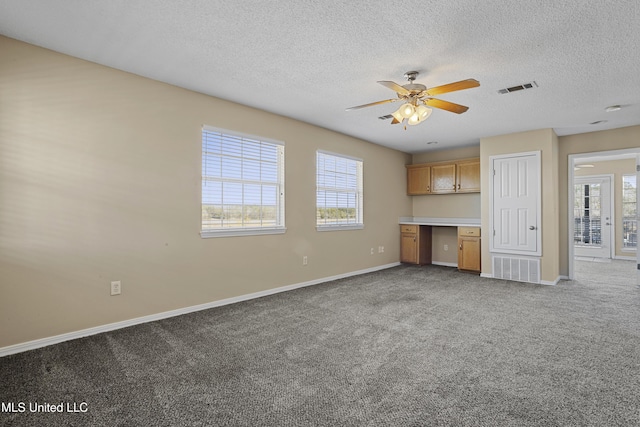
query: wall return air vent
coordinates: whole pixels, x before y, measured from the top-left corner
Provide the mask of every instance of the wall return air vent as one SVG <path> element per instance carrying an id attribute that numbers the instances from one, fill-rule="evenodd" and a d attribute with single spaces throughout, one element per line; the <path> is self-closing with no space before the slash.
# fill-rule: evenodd
<path id="1" fill-rule="evenodd" d="M 498 93 L 502 94 L 506 94 L 509 93 L 533 88 L 538 87 L 538 84 L 534 81 L 531 82 L 522 84 L 498 90 Z"/>
<path id="2" fill-rule="evenodd" d="M 516 281 L 532 283 L 540 283 L 540 259 L 536 258 L 524 258 L 504 255 L 495 255 L 492 257 L 493 267 L 493 276 L 494 278 L 511 280 Z"/>

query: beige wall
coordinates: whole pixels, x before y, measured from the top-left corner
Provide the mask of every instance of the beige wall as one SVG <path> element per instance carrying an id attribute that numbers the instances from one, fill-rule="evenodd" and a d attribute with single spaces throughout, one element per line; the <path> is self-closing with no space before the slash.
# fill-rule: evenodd
<path id="1" fill-rule="evenodd" d="M 560 203 L 559 218 L 559 232 L 562 237 L 560 241 L 560 270 L 563 275 L 568 275 L 568 208 L 568 156 L 572 154 L 579 154 L 630 149 L 637 149 L 640 153 L 640 126 L 627 127 L 596 132 L 559 137 L 559 199 Z"/>
<path id="2" fill-rule="evenodd" d="M 622 236 L 623 232 L 622 215 L 622 176 L 628 174 L 635 174 L 636 164 L 636 159 L 623 159 L 619 160 L 588 162 L 594 166 L 593 168 L 585 168 L 574 171 L 574 177 L 581 177 L 599 175 L 612 175 L 613 183 L 613 194 L 611 195 L 613 202 L 615 231 L 615 256 L 630 257 L 635 257 L 635 251 L 623 251 L 623 241 Z"/>
<path id="3" fill-rule="evenodd" d="M 412 200 L 406 194 L 405 165 L 411 161 L 409 155 L 283 117 L 189 91 L 0 37 L 0 236 L 0 347 L 156 313 L 398 262 L 399 247 L 398 217 L 412 215 Z M 200 196 L 201 128 L 203 124 L 276 139 L 285 142 L 286 233 L 281 235 L 200 239 Z M 364 159 L 364 230 L 319 233 L 315 229 L 315 153 L 318 148 Z M 109 290 L 110 280 L 122 280 L 122 296 L 110 297 Z M 385 246 L 384 253 L 369 254 L 371 247 Z M 302 266 L 302 255 L 308 256 L 309 266 Z"/>
<path id="4" fill-rule="evenodd" d="M 480 193 L 469 193 L 465 194 L 441 194 L 413 196 L 413 217 L 444 218 L 474 218 L 479 219 L 481 215 L 480 206 Z M 452 264 L 457 264 L 457 229 L 453 227 L 433 227 L 432 261 L 437 263 Z M 480 145 L 453 149 L 445 149 L 416 154 L 413 155 L 412 164 L 417 164 L 480 157 Z"/>
<path id="5" fill-rule="evenodd" d="M 542 234 L 541 279 L 546 282 L 553 282 L 559 277 L 559 258 L 558 211 L 559 211 L 557 190 L 558 182 L 558 142 L 557 137 L 551 128 L 486 138 L 481 139 L 481 181 L 483 190 L 482 194 L 482 223 L 483 233 L 486 237 L 490 232 L 490 201 L 488 189 L 490 185 L 490 156 L 535 151 L 541 151 L 541 169 L 542 215 L 541 222 Z M 485 237 L 482 241 L 482 272 L 488 274 L 492 273 L 491 259 L 489 249 L 489 239 Z"/>

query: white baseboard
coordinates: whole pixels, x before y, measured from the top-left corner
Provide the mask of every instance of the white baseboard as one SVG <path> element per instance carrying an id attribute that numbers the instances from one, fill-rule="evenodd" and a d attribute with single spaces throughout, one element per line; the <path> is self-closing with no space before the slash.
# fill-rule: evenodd
<path id="1" fill-rule="evenodd" d="M 545 285 L 553 286 L 557 285 L 560 280 L 568 280 L 568 276 L 559 276 L 553 281 L 548 281 L 542 280 L 541 279 L 540 284 Z"/>
<path id="2" fill-rule="evenodd" d="M 436 261 L 432 261 L 431 265 L 437 265 L 441 266 L 452 267 L 457 268 L 458 267 L 457 263 L 442 262 Z"/>
<path id="3" fill-rule="evenodd" d="M 634 256 L 615 256 L 614 259 L 618 260 L 635 261 L 638 259 Z"/>
<path id="4" fill-rule="evenodd" d="M 559 276 L 553 281 L 549 281 L 541 280 L 539 284 L 553 286 L 557 285 L 559 281 L 564 280 L 568 280 L 568 276 Z M 487 278 L 494 278 L 492 274 L 486 273 L 482 273 L 481 272 L 480 277 Z M 521 282 L 524 283 L 528 283 L 526 282 Z M 498 279 L 501 280 L 503 279 Z"/>
<path id="5" fill-rule="evenodd" d="M 88 336 L 163 319 L 235 303 L 262 297 L 344 278 L 391 268 L 400 265 L 400 261 L 388 264 L 342 274 L 276 288 L 202 304 L 154 314 L 131 319 L 49 337 L 12 345 L 0 348 L 0 357 L 6 356 Z"/>

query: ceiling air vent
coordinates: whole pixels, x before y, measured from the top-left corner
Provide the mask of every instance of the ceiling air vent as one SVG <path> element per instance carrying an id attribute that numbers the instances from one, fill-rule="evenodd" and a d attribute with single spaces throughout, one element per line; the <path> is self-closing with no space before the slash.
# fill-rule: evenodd
<path id="1" fill-rule="evenodd" d="M 390 114 L 388 115 L 386 115 L 378 117 L 381 120 L 385 120 L 393 118 L 394 117 Z"/>
<path id="2" fill-rule="evenodd" d="M 531 82 L 503 89 L 498 90 L 498 93 L 503 94 L 529 89 L 533 88 L 538 87 L 537 83 L 534 81 Z"/>

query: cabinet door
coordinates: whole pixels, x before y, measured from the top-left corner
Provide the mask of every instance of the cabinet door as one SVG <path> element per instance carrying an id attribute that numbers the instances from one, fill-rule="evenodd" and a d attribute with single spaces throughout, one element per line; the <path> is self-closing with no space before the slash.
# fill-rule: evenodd
<path id="1" fill-rule="evenodd" d="M 480 192 L 480 162 L 479 159 L 477 160 L 461 162 L 457 163 L 457 192 Z"/>
<path id="2" fill-rule="evenodd" d="M 456 166 L 454 162 L 453 164 L 435 165 L 431 166 L 431 193 L 452 193 L 456 191 Z"/>
<path id="3" fill-rule="evenodd" d="M 480 257 L 480 238 L 476 237 L 459 237 L 459 247 L 458 268 L 462 270 L 481 272 Z"/>
<path id="4" fill-rule="evenodd" d="M 407 195 L 413 195 L 430 194 L 430 174 L 431 168 L 428 166 L 417 167 L 407 168 Z"/>
<path id="5" fill-rule="evenodd" d="M 401 233 L 401 262 L 418 264 L 418 249 L 417 234 L 413 233 Z"/>

